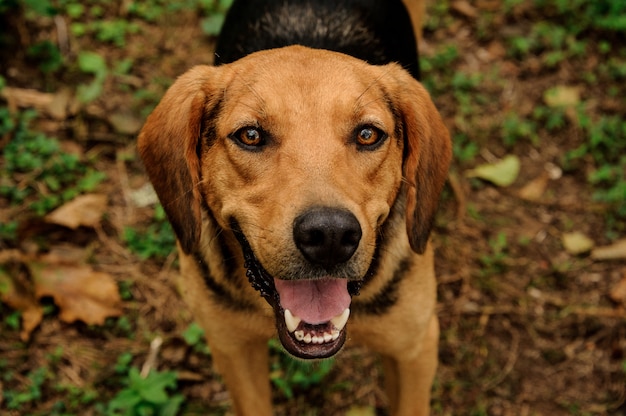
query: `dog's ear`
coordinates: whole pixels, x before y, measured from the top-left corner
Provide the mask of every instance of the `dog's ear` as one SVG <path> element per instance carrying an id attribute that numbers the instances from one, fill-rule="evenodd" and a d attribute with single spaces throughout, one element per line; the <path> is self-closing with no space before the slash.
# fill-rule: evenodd
<path id="1" fill-rule="evenodd" d="M 206 66 L 196 66 L 177 79 L 168 90 L 158 105 L 149 116 L 138 137 L 138 150 L 148 175 L 185 253 L 191 252 L 199 241 L 201 225 L 201 197 L 198 185 L 200 178 L 200 163 L 197 153 L 197 149 L 201 133 L 203 118 L 210 101 L 209 89 L 217 68 Z"/>
<path id="2" fill-rule="evenodd" d="M 440 195 L 446 180 L 451 157 L 451 142 L 449 133 L 425 88 L 405 71 L 395 65 L 388 65 L 394 73 L 396 82 L 395 104 L 400 115 L 405 144 L 403 173 L 407 186 L 406 213 L 407 231 L 412 249 L 420 255 L 425 251 L 439 203 Z"/>

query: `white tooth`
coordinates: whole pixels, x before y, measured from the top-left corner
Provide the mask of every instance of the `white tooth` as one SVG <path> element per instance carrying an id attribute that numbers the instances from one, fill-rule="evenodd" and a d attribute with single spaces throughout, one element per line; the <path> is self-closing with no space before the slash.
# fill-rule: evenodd
<path id="1" fill-rule="evenodd" d="M 293 315 L 290 310 L 286 309 L 285 308 L 284 315 L 285 321 L 287 328 L 289 332 L 294 332 L 297 328 L 301 321 L 301 319 Z"/>
<path id="2" fill-rule="evenodd" d="M 311 343 L 312 339 L 311 335 L 312 334 L 308 333 L 304 336 L 303 341 L 308 344 Z"/>
<path id="3" fill-rule="evenodd" d="M 335 328 L 336 329 L 333 329 L 332 335 L 332 339 L 333 341 L 337 339 L 338 339 L 339 335 L 340 335 L 340 331 Z"/>
<path id="4" fill-rule="evenodd" d="M 304 339 L 304 331 L 300 330 L 299 331 L 295 331 L 294 334 L 295 338 L 299 341 L 303 341 Z"/>
<path id="5" fill-rule="evenodd" d="M 329 321 L 339 330 L 339 331 L 343 329 L 346 324 L 349 317 L 350 312 L 350 308 L 346 308 L 341 314 L 336 316 Z"/>
<path id="6" fill-rule="evenodd" d="M 332 334 L 331 334 L 327 332 L 326 331 L 323 335 L 324 342 L 330 342 L 332 339 Z"/>
<path id="7" fill-rule="evenodd" d="M 311 342 L 314 344 L 321 344 L 320 339 L 318 336 L 312 336 Z M 323 339 L 322 340 L 323 342 Z"/>

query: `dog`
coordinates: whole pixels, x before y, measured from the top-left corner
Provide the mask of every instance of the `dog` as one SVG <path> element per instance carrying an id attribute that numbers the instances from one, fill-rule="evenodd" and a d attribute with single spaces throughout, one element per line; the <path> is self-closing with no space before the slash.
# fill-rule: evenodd
<path id="1" fill-rule="evenodd" d="M 195 66 L 176 80 L 147 120 L 138 137 L 138 152 L 177 237 L 181 275 L 179 290 L 206 334 L 216 370 L 222 375 L 237 415 L 272 415 L 267 340 L 277 335 L 286 351 L 304 360 L 334 356 L 346 343 L 366 345 L 382 356 L 390 413 L 396 415 L 428 415 L 430 392 L 437 365 L 438 328 L 433 250 L 429 238 L 452 154 L 449 133 L 427 92 L 417 80 L 419 68 L 413 21 L 400 0 L 236 0 L 230 9 L 216 47 L 216 66 Z"/>

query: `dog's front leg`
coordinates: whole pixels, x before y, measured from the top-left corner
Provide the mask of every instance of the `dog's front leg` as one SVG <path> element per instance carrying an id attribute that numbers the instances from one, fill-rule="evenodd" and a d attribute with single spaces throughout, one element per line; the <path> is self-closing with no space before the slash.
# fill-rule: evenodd
<path id="1" fill-rule="evenodd" d="M 181 294 L 196 320 L 204 330 L 212 353 L 214 367 L 222 376 L 231 397 L 236 415 L 244 416 L 268 416 L 272 415 L 271 404 L 271 392 L 269 378 L 269 362 L 267 341 L 273 334 L 273 317 L 258 310 L 239 309 L 233 299 L 227 301 L 217 293 L 209 289 L 205 280 L 205 272 L 197 260 L 181 251 L 180 256 L 181 275 L 178 283 Z"/>
<path id="2" fill-rule="evenodd" d="M 439 325 L 437 317 L 433 314 L 423 341 L 421 349 L 417 355 L 411 354 L 396 356 L 383 356 L 384 371 L 386 386 L 391 414 L 395 416 L 428 416 L 430 412 L 430 396 L 434 377 L 436 372 L 438 356 Z"/>
<path id="3" fill-rule="evenodd" d="M 216 370 L 222 375 L 232 400 L 235 414 L 243 416 L 268 416 L 272 415 L 271 404 L 271 393 L 269 381 L 267 342 L 251 342 L 247 344 L 230 345 L 227 351 L 221 351 L 216 348 L 212 348 L 213 359 Z"/>

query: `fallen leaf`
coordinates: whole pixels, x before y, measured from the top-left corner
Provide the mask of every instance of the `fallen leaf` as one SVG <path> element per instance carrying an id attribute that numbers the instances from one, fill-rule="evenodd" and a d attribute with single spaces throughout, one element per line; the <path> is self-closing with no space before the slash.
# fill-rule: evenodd
<path id="1" fill-rule="evenodd" d="M 130 197 L 136 207 L 142 208 L 154 205 L 159 202 L 158 197 L 154 189 L 150 183 L 146 182 L 142 187 L 138 189 L 131 192 Z"/>
<path id="2" fill-rule="evenodd" d="M 584 234 L 580 232 L 572 232 L 570 233 L 564 233 L 562 236 L 562 242 L 565 249 L 569 254 L 576 255 L 582 254 L 587 252 L 594 248 L 594 242 L 588 237 Z"/>
<path id="3" fill-rule="evenodd" d="M 73 99 L 71 91 L 68 89 L 62 89 L 56 93 L 55 93 L 51 101 L 47 107 L 47 111 L 54 119 L 59 120 L 66 120 L 68 113 L 68 109 L 70 105 L 71 100 Z"/>
<path id="4" fill-rule="evenodd" d="M 464 16 L 473 19 L 478 17 L 478 10 L 467 1 L 461 0 L 456 0 L 451 5 L 451 9 Z"/>
<path id="5" fill-rule="evenodd" d="M 545 103 L 550 107 L 554 108 L 557 107 L 574 107 L 580 103 L 580 87 L 565 86 L 561 85 L 562 86 L 556 86 L 545 91 L 543 98 Z"/>
<path id="6" fill-rule="evenodd" d="M 621 280 L 610 289 L 609 295 L 610 299 L 617 303 L 626 303 L 626 269 L 622 274 L 623 276 Z"/>
<path id="7" fill-rule="evenodd" d="M 32 288 L 23 287 L 18 280 L 13 278 L 2 268 L 0 268 L 0 300 L 13 309 L 21 312 L 22 328 L 20 334 L 20 338 L 24 341 L 28 340 L 32 332 L 40 323 L 43 318 L 43 309 L 32 292 Z"/>
<path id="8" fill-rule="evenodd" d="M 528 183 L 522 188 L 519 190 L 518 194 L 520 198 L 531 201 L 539 201 L 545 192 L 550 181 L 550 176 L 548 172 L 544 171 L 542 174 Z"/>
<path id="9" fill-rule="evenodd" d="M 514 183 L 518 176 L 520 168 L 520 162 L 518 157 L 514 155 L 508 155 L 499 161 L 494 163 L 480 165 L 466 172 L 466 177 L 476 177 L 493 183 L 498 186 L 505 187 Z"/>
<path id="10" fill-rule="evenodd" d="M 133 135 L 139 132 L 143 124 L 142 120 L 134 116 L 129 114 L 119 113 L 114 113 L 108 117 L 108 120 L 114 128 L 116 132 L 124 134 Z"/>
<path id="11" fill-rule="evenodd" d="M 592 250 L 591 255 L 592 258 L 598 260 L 607 260 L 626 259 L 626 239 L 622 239 L 617 241 L 610 245 L 606 246 L 598 247 Z"/>
<path id="12" fill-rule="evenodd" d="M 376 411 L 374 407 L 370 406 L 352 406 L 345 414 L 345 416 L 374 416 L 376 415 Z"/>
<path id="13" fill-rule="evenodd" d="M 95 227 L 100 221 L 107 208 L 107 199 L 106 195 L 98 194 L 88 194 L 86 195 L 81 195 L 51 212 L 45 218 L 48 223 L 60 225 L 73 229 L 83 226 L 88 227 Z"/>
<path id="14" fill-rule="evenodd" d="M 107 317 L 113 317 L 122 315 L 121 300 L 116 282 L 109 274 L 96 271 L 86 265 L 46 262 L 45 257 L 41 260 L 29 262 L 27 266 L 34 282 L 35 296 L 39 299 L 46 296 L 52 297 L 60 312 L 59 318 L 68 323 L 80 320 L 88 324 L 102 325 Z"/>

